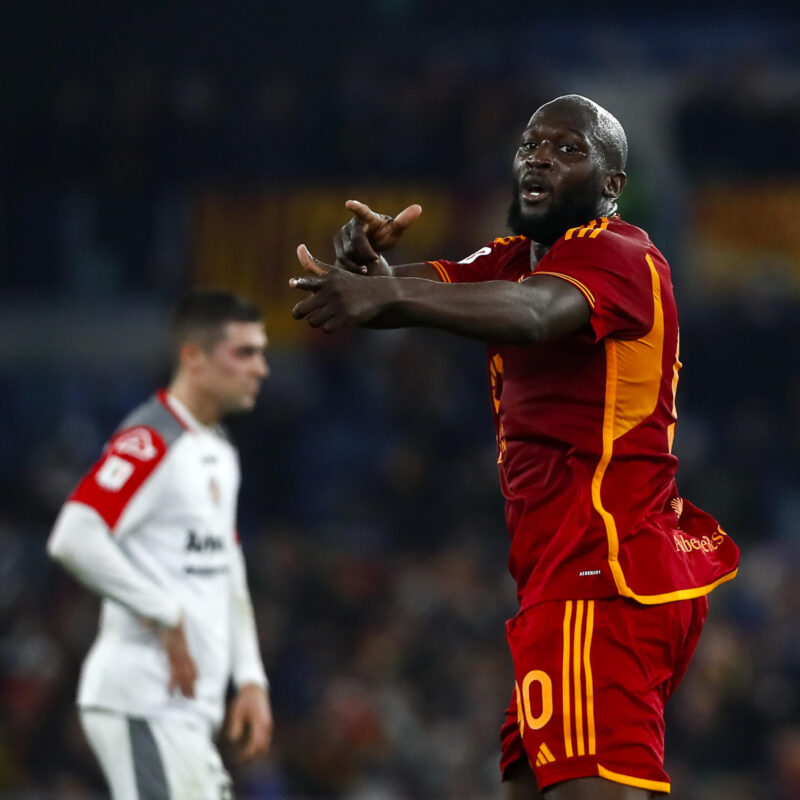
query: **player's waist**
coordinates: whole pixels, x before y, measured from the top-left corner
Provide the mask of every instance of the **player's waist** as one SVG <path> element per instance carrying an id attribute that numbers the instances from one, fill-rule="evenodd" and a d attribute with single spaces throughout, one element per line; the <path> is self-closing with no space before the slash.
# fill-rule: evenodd
<path id="1" fill-rule="evenodd" d="M 200 597 L 184 590 L 169 592 L 180 608 L 182 621 L 188 637 L 209 648 L 227 644 L 230 634 L 230 606 L 226 599 L 227 595 L 218 594 Z M 160 647 L 157 627 L 152 621 L 142 618 L 129 609 L 107 599 L 103 605 L 99 638 L 129 643 L 134 646 L 149 647 Z"/>

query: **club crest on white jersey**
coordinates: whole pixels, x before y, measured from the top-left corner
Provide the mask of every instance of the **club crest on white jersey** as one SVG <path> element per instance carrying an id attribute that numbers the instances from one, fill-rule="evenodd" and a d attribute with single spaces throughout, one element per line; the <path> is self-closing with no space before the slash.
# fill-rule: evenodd
<path id="1" fill-rule="evenodd" d="M 114 450 L 119 453 L 131 456 L 141 461 L 149 461 L 156 457 L 160 452 L 154 443 L 151 432 L 146 427 L 137 427 L 120 435 L 114 442 Z"/>

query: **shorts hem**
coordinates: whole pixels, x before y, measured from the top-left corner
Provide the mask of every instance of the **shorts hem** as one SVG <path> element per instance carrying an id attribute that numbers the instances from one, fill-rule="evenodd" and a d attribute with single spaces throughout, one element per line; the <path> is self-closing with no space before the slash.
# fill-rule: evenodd
<path id="1" fill-rule="evenodd" d="M 665 794 L 669 794 L 671 790 L 671 784 L 667 781 L 656 781 L 637 777 L 611 771 L 597 763 L 597 770 L 600 777 L 619 783 L 658 792 Z"/>
<path id="2" fill-rule="evenodd" d="M 611 770 L 594 761 L 587 761 L 583 763 L 565 763 L 546 765 L 533 769 L 540 791 L 562 782 L 581 778 L 594 777 L 600 777 L 612 782 L 644 789 L 666 795 L 670 793 L 671 787 L 669 781 L 660 781 L 643 778 Z"/>

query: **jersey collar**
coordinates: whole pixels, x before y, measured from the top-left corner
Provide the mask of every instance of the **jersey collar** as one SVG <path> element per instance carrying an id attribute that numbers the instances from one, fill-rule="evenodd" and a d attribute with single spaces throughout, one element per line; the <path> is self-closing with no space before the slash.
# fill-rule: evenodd
<path id="1" fill-rule="evenodd" d="M 184 404 L 172 394 L 165 389 L 162 389 L 157 392 L 158 399 L 177 420 L 184 429 L 197 433 L 202 432 L 208 432 L 211 428 L 202 424 L 195 418 Z"/>

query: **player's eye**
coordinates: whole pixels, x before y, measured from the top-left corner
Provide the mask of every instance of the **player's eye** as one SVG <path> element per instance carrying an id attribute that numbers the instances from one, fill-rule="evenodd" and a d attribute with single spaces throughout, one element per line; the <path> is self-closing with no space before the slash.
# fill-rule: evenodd
<path id="1" fill-rule="evenodd" d="M 520 150 L 527 152 L 533 152 L 538 147 L 538 143 L 531 141 L 525 141 L 520 144 Z"/>

